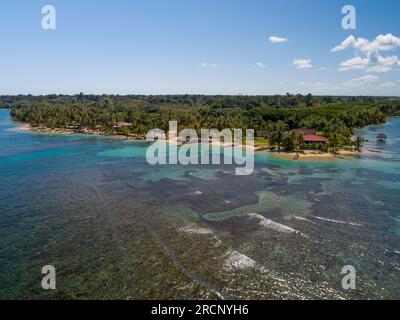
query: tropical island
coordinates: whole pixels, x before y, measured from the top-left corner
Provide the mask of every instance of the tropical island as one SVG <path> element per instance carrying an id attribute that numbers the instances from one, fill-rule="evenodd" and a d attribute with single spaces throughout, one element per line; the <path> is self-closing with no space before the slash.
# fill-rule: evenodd
<path id="1" fill-rule="evenodd" d="M 360 152 L 365 138 L 356 135 L 355 130 L 364 126 L 385 123 L 387 117 L 400 115 L 400 99 L 387 97 L 347 97 L 302 95 L 248 96 L 164 95 L 155 96 L 133 95 L 122 96 L 118 95 L 86 95 L 82 93 L 74 96 L 60 95 L 34 96 L 30 95 L 8 96 L 0 96 L 0 108 L 10 108 L 13 119 L 22 123 L 27 129 L 45 132 L 66 133 L 101 134 L 117 136 L 129 139 L 144 139 L 147 132 L 155 127 L 166 131 L 170 120 L 178 121 L 179 129 L 188 128 L 199 131 L 203 128 L 214 128 L 220 130 L 228 128 L 247 129 L 255 129 L 255 150 L 265 150 L 298 158 L 300 154 L 316 155 L 341 154 Z"/>

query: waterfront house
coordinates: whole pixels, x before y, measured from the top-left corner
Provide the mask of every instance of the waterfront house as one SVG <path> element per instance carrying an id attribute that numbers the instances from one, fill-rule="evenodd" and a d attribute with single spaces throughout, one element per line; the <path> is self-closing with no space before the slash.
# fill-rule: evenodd
<path id="1" fill-rule="evenodd" d="M 118 122 L 116 126 L 114 127 L 120 129 L 129 128 L 133 126 L 133 123 L 122 122 Z"/>
<path id="2" fill-rule="evenodd" d="M 329 142 L 328 138 L 324 137 L 325 136 L 311 135 L 304 135 L 303 140 L 303 144 L 309 145 L 308 146 L 309 148 L 318 144 L 326 144 Z"/>
<path id="3" fill-rule="evenodd" d="M 378 134 L 377 139 L 378 142 L 385 142 L 387 138 L 387 135 L 383 133 L 379 133 L 381 134 Z"/>

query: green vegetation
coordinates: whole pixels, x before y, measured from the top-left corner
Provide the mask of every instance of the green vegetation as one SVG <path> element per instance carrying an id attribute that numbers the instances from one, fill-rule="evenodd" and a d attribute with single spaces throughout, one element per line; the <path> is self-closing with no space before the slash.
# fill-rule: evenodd
<path id="1" fill-rule="evenodd" d="M 301 95 L 271 96 L 206 96 L 198 95 L 154 96 L 100 96 L 79 94 L 74 96 L 52 95 L 35 97 L 30 95 L 26 96 L 0 96 L 0 107 L 10 107 L 13 119 L 36 126 L 50 128 L 67 128 L 96 130 L 105 133 L 115 133 L 127 135 L 145 135 L 148 130 L 155 128 L 167 130 L 169 120 L 177 120 L 179 129 L 188 128 L 199 130 L 203 128 L 215 128 L 220 130 L 225 128 L 254 129 L 261 145 L 291 151 L 298 148 L 299 138 L 288 134 L 287 130 L 302 128 L 314 129 L 318 134 L 326 136 L 329 140 L 329 145 L 316 145 L 315 148 L 336 150 L 341 147 L 355 144 L 356 148 L 361 148 L 362 139 L 355 142 L 351 140 L 354 128 L 375 124 L 384 123 L 388 115 L 400 115 L 400 98 L 368 97 L 341 97 Z"/>
<path id="2" fill-rule="evenodd" d="M 355 150 L 361 151 L 363 144 L 365 141 L 366 140 L 362 137 L 357 136 L 355 141 L 353 142 L 354 146 L 357 149 Z"/>
<path id="3" fill-rule="evenodd" d="M 267 138 L 259 137 L 255 137 L 254 142 L 255 142 L 255 146 L 260 147 L 258 148 L 266 149 L 270 147 L 270 143 L 268 139 Z"/>

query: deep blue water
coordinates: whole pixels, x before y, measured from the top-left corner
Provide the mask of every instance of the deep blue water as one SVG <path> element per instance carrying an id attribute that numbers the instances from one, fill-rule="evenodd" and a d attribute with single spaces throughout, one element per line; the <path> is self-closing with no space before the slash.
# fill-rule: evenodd
<path id="1" fill-rule="evenodd" d="M 384 125 L 365 128 L 360 131 L 369 141 L 362 156 L 308 161 L 285 160 L 262 153 L 257 154 L 255 174 L 245 177 L 235 176 L 232 166 L 150 166 L 145 161 L 146 144 L 101 137 L 78 135 L 52 135 L 21 131 L 18 124 L 12 121 L 7 110 L 0 111 L 0 298 L 108 299 L 185 298 L 216 298 L 217 293 L 229 298 L 267 299 L 272 298 L 400 298 L 400 118 L 393 118 Z M 358 274 L 356 291 L 344 291 L 341 287 L 341 268 L 348 264 L 355 266 Z M 57 269 L 57 291 L 41 290 L 41 268 L 49 263 Z M 376 144 L 375 137 L 382 131 L 390 137 L 385 144 Z M 288 232 L 283 226 L 297 232 Z"/>

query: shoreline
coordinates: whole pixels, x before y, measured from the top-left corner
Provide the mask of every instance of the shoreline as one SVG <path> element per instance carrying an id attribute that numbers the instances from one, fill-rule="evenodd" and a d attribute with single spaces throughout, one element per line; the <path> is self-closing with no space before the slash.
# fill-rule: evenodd
<path id="1" fill-rule="evenodd" d="M 336 153 L 330 152 L 325 152 L 321 153 L 317 151 L 308 150 L 297 153 L 295 152 L 281 152 L 266 150 L 262 150 L 269 155 L 274 157 L 297 161 L 300 160 L 324 159 L 342 159 L 345 157 L 355 157 L 363 155 L 369 152 L 364 150 L 360 151 L 340 150 Z"/>
<path id="2" fill-rule="evenodd" d="M 295 161 L 305 159 L 305 160 L 320 159 L 342 159 L 345 157 L 356 157 L 373 151 L 365 150 L 360 151 L 340 150 L 336 153 L 328 152 L 320 152 L 316 150 L 303 150 L 298 153 L 294 152 L 277 151 L 273 151 L 267 148 L 254 146 L 252 150 L 258 153 L 265 153 L 271 156 Z M 19 125 L 18 130 L 35 132 L 47 134 L 72 135 L 77 134 L 107 137 L 119 140 L 130 140 L 140 142 L 146 141 L 146 137 L 143 135 L 125 135 L 114 132 L 109 132 L 109 133 L 97 130 L 86 129 L 82 129 L 50 128 L 37 126 L 33 126 L 28 123 L 23 123 L 16 121 Z M 230 147 L 246 149 L 246 145 L 236 145 L 226 144 L 222 142 L 216 142 L 214 141 L 209 143 L 213 146 L 218 146 L 222 148 Z M 182 142 L 174 142 L 166 140 L 168 143 L 180 145 L 186 145 Z"/>
<path id="3" fill-rule="evenodd" d="M 114 132 L 109 132 L 109 133 L 97 130 L 87 129 L 81 129 L 51 128 L 37 126 L 33 126 L 28 123 L 23 123 L 16 121 L 20 127 L 16 130 L 23 131 L 28 131 L 41 133 L 48 134 L 71 135 L 77 134 L 98 136 L 107 137 L 113 138 L 121 140 L 130 140 L 140 142 L 146 141 L 146 136 L 137 134 L 127 135 L 121 134 Z M 215 146 L 223 148 L 231 147 L 236 148 L 246 148 L 246 145 L 242 145 L 226 144 L 222 142 L 210 141 L 210 146 Z M 190 142 L 185 143 L 181 141 L 174 141 L 167 139 L 166 142 L 170 144 L 179 146 L 186 145 L 190 145 Z M 261 151 L 265 149 L 257 150 L 257 147 L 251 147 L 253 151 Z"/>
<path id="4" fill-rule="evenodd" d="M 119 134 L 115 132 L 111 132 L 109 133 L 97 130 L 87 129 L 77 129 L 55 128 L 50 128 L 37 126 L 33 126 L 28 123 L 23 123 L 16 121 L 19 125 L 19 128 L 16 130 L 24 131 L 28 131 L 49 134 L 69 135 L 80 134 L 85 135 L 100 136 L 113 138 L 123 140 L 134 140 L 141 141 L 145 140 L 145 136 L 135 135 L 127 135 Z"/>

